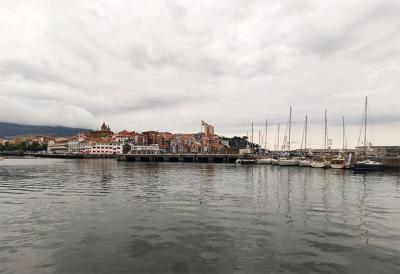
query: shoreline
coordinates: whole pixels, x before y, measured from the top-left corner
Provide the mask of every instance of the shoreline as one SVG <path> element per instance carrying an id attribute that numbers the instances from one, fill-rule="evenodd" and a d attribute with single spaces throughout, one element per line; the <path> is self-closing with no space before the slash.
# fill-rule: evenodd
<path id="1" fill-rule="evenodd" d="M 242 155 L 236 154 L 137 154 L 133 155 L 123 154 L 94 155 L 72 154 L 40 154 L 17 152 L 6 152 L 8 153 L 1 152 L 0 156 L 21 157 L 47 158 L 62 159 L 114 159 L 118 161 L 135 162 L 176 162 L 199 163 L 226 163 L 230 164 L 235 163 L 237 159 L 241 159 Z M 371 160 L 383 162 L 385 166 L 385 169 L 392 170 L 400 170 L 400 157 L 369 157 Z"/>

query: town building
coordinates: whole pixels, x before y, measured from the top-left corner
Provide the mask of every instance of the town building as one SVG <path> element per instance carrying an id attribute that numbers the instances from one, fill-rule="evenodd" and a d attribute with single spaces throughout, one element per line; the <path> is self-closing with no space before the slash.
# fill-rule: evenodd
<path id="1" fill-rule="evenodd" d="M 67 145 L 68 147 L 68 152 L 81 152 L 84 148 L 82 147 L 83 141 L 88 137 L 84 134 L 80 134 L 82 133 L 79 134 L 68 139 Z"/>
<path id="2" fill-rule="evenodd" d="M 130 151 L 129 149 L 128 154 L 160 154 L 161 152 L 159 147 L 158 144 L 144 145 L 139 145 L 131 144 L 130 147 Z"/>
<path id="3" fill-rule="evenodd" d="M 114 141 L 116 141 L 124 144 L 128 142 L 133 139 L 134 136 L 135 135 L 130 132 L 126 130 L 124 130 L 112 137 L 116 140 Z"/>
<path id="4" fill-rule="evenodd" d="M 145 136 L 145 137 L 147 141 L 146 144 L 149 145 L 153 144 L 157 144 L 158 136 L 159 138 L 160 133 L 156 131 L 145 131 L 141 133 Z"/>
<path id="5" fill-rule="evenodd" d="M 49 141 L 47 148 L 48 153 L 56 154 L 65 153 L 68 151 L 68 138 L 58 137 L 60 138 L 54 138 L 54 139 Z"/>
<path id="6" fill-rule="evenodd" d="M 90 137 L 98 138 L 102 138 L 111 137 L 113 134 L 112 130 L 111 132 L 109 125 L 108 127 L 103 121 L 103 123 L 100 129 L 100 130 L 95 131 L 91 131 L 89 134 Z"/>
<path id="7" fill-rule="evenodd" d="M 86 139 L 80 143 L 79 151 L 84 154 L 93 155 L 111 155 L 122 154 L 123 152 L 123 144 L 118 142 L 112 141 L 114 140 L 110 138 L 108 139 L 103 139 L 95 138 L 91 137 Z"/>
<path id="8" fill-rule="evenodd" d="M 214 128 L 213 126 L 208 124 L 202 120 L 201 123 L 201 128 L 202 130 L 200 131 L 206 135 L 214 135 Z"/>

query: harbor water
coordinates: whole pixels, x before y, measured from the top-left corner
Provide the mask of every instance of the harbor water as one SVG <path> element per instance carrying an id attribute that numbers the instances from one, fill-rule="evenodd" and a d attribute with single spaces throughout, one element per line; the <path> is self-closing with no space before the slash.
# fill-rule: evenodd
<path id="1" fill-rule="evenodd" d="M 6 158 L 0 162 L 0 273 L 400 273 L 400 171 L 357 174 L 349 170 L 320 169 L 264 165 L 252 166 L 229 164 L 119 162 L 113 159 L 72 159 Z"/>

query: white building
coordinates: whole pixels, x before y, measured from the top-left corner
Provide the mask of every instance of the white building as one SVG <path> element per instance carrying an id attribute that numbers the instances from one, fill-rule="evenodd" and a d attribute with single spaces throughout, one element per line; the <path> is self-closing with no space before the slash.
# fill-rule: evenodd
<path id="1" fill-rule="evenodd" d="M 130 146 L 131 148 L 129 152 L 129 154 L 160 154 L 160 152 L 161 152 L 158 144 L 154 144 L 146 146 L 142 145 L 135 145 L 131 144 Z"/>
<path id="2" fill-rule="evenodd" d="M 53 140 L 51 140 L 48 142 L 47 151 L 50 153 L 66 153 L 68 150 L 68 139 L 64 138 L 57 138 Z"/>
<path id="3" fill-rule="evenodd" d="M 80 152 L 85 149 L 86 146 L 83 141 L 87 138 L 85 135 L 79 134 L 78 135 L 73 137 L 68 140 L 68 152 Z"/>
<path id="4" fill-rule="evenodd" d="M 98 143 L 90 145 L 86 145 L 83 150 L 83 153 L 94 155 L 103 155 L 122 154 L 123 152 L 123 144 L 110 142 L 111 143 Z"/>

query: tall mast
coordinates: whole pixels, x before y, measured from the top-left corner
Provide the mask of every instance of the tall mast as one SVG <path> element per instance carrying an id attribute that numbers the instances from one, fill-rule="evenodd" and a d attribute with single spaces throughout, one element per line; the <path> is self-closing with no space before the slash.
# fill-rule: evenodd
<path id="1" fill-rule="evenodd" d="M 259 130 L 259 139 L 258 137 L 259 141 L 258 139 L 259 149 L 261 146 L 261 130 Z"/>
<path id="2" fill-rule="evenodd" d="M 308 118 L 306 114 L 305 121 L 305 140 L 304 144 L 305 142 L 305 147 L 304 147 L 306 151 L 307 147 L 307 132 L 308 122 Z"/>
<path id="3" fill-rule="evenodd" d="M 345 127 L 344 116 L 342 116 L 342 135 L 343 151 L 345 148 Z"/>
<path id="4" fill-rule="evenodd" d="M 325 110 L 325 133 L 324 148 L 327 149 L 327 138 L 328 140 L 327 133 L 327 110 Z"/>
<path id="5" fill-rule="evenodd" d="M 367 139 L 367 110 L 368 112 L 367 107 L 367 97 L 366 95 L 365 102 L 365 112 L 364 129 L 364 155 L 366 158 L 367 154 L 367 143 L 366 145 Z"/>
<path id="6" fill-rule="evenodd" d="M 278 122 L 278 134 L 277 147 L 277 151 L 281 150 L 280 149 L 279 145 L 280 139 L 280 125 Z"/>
<path id="7" fill-rule="evenodd" d="M 292 111 L 292 106 L 290 106 L 289 122 L 289 126 L 288 139 L 288 150 L 290 151 L 291 135 L 291 127 Z"/>
<path id="8" fill-rule="evenodd" d="M 254 145 L 253 142 L 254 144 L 253 140 L 254 142 L 253 136 L 254 138 L 254 126 L 252 121 L 251 128 L 251 153 L 253 153 L 253 149 L 255 147 L 253 147 Z"/>
<path id="9" fill-rule="evenodd" d="M 267 141 L 268 127 L 268 119 L 266 119 L 265 128 L 265 150 L 267 150 Z"/>

